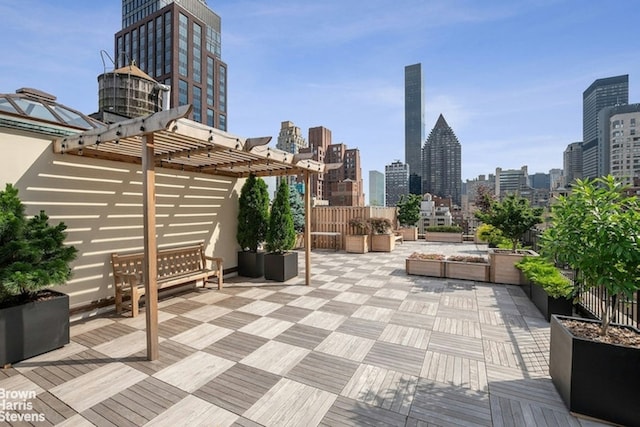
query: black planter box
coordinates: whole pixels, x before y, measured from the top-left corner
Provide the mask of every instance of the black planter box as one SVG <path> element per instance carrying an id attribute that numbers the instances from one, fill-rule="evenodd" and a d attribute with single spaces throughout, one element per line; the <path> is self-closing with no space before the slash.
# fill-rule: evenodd
<path id="1" fill-rule="evenodd" d="M 530 297 L 535 306 L 536 306 L 549 323 L 552 314 L 557 314 L 567 316 L 573 315 L 573 303 L 572 299 L 562 298 L 554 298 L 548 295 L 548 293 L 540 286 L 532 282 L 530 290 L 531 294 Z"/>
<path id="2" fill-rule="evenodd" d="M 238 274 L 243 277 L 258 278 L 264 276 L 264 260 L 265 252 L 238 251 Z"/>
<path id="3" fill-rule="evenodd" d="M 265 255 L 264 260 L 264 271 L 265 279 L 283 282 L 295 277 L 298 275 L 298 252 L 287 252 L 283 254 L 270 253 Z"/>
<path id="4" fill-rule="evenodd" d="M 638 410 L 638 384 L 640 384 L 640 349 L 592 341 L 573 336 L 558 319 L 569 319 L 587 322 L 596 322 L 591 320 L 554 315 L 551 319 L 551 339 L 549 371 L 553 382 L 568 408 L 571 412 L 627 426 L 640 426 L 640 418 Z M 634 328 L 628 327 L 628 329 L 639 331 Z"/>
<path id="5" fill-rule="evenodd" d="M 0 366 L 17 362 L 62 347 L 70 342 L 69 325 L 69 295 L 52 291 L 45 291 L 52 296 L 43 300 L 25 303 L 21 305 L 4 308 L 0 308 Z"/>

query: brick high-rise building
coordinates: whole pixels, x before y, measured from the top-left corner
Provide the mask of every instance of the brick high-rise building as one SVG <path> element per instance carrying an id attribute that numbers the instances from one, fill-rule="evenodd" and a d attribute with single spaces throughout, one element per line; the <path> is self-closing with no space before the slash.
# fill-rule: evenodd
<path id="1" fill-rule="evenodd" d="M 221 59 L 221 18 L 209 8 L 204 0 L 122 0 L 122 29 L 115 34 L 115 67 L 120 68 L 134 62 L 143 71 L 158 82 L 171 87 L 170 107 L 189 104 L 194 106 L 190 117 L 194 120 L 222 130 L 227 130 L 227 66 Z"/>

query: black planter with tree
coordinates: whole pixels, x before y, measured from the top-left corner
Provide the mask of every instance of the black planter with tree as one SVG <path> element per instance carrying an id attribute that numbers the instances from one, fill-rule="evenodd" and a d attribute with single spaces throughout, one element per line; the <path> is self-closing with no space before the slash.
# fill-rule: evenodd
<path id="1" fill-rule="evenodd" d="M 611 176 L 591 180 L 576 180 L 570 195 L 561 197 L 552 207 L 552 226 L 543 232 L 541 254 L 561 265 L 568 265 L 576 274 L 574 285 L 579 292 L 588 292 L 593 288 L 603 289 L 601 321 L 595 322 L 573 317 L 553 316 L 551 323 L 551 336 L 549 370 L 552 380 L 570 411 L 622 425 L 639 426 L 637 390 L 640 379 L 640 333 L 637 329 L 613 324 L 622 297 L 633 298 L 640 288 L 640 201 L 635 195 L 629 196 L 626 189 Z"/>
<path id="2" fill-rule="evenodd" d="M 31 218 L 26 218 L 25 209 L 18 196 L 18 189 L 7 183 L 5 190 L 0 193 L 0 366 L 12 363 L 50 351 L 69 343 L 69 300 L 67 295 L 45 289 L 51 286 L 64 284 L 71 276 L 70 262 L 74 260 L 77 252 L 75 248 L 64 244 L 66 226 L 62 222 L 55 226 L 49 225 L 47 216 L 43 211 Z"/>
<path id="3" fill-rule="evenodd" d="M 238 220 L 236 237 L 241 249 L 238 253 L 238 275 L 246 277 L 256 278 L 264 276 L 264 252 L 258 250 L 265 239 L 268 227 L 269 196 L 266 184 L 263 179 L 251 174 L 247 179 L 241 190 L 239 201 Z"/>
<path id="4" fill-rule="evenodd" d="M 298 274 L 298 256 L 297 252 L 289 251 L 294 247 L 296 236 L 293 218 L 289 198 L 289 187 L 286 181 L 282 180 L 279 185 L 271 210 L 269 217 L 269 226 L 266 238 L 266 248 L 268 252 L 265 256 L 264 263 L 265 269 L 264 274 L 266 279 L 283 282 L 297 276 Z"/>

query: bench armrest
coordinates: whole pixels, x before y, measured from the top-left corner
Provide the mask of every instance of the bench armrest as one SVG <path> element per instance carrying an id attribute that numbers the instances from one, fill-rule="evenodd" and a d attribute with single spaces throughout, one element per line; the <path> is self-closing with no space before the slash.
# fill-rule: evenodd
<path id="1" fill-rule="evenodd" d="M 221 270 L 222 268 L 223 262 L 223 258 L 219 257 L 205 256 L 205 259 L 212 262 L 212 266 L 214 261 L 215 262 L 218 270 Z"/>
<path id="2" fill-rule="evenodd" d="M 142 282 L 142 273 L 128 273 L 120 271 L 114 271 L 114 281 L 117 283 L 126 284 L 133 287 Z"/>

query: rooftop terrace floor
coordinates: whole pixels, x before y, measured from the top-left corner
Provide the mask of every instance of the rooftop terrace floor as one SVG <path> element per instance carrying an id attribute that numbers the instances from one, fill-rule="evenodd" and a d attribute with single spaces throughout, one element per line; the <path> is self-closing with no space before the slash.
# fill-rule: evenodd
<path id="1" fill-rule="evenodd" d="M 599 424 L 570 415 L 548 376 L 549 326 L 519 287 L 414 276 L 405 274 L 404 259 L 412 252 L 473 252 L 484 250 L 472 244 L 453 245 L 406 241 L 391 253 L 352 254 L 320 250 L 312 252 L 312 286 L 304 286 L 304 255 L 300 254 L 300 276 L 284 284 L 270 285 L 230 277 L 224 290 L 196 289 L 159 301 L 160 360 L 146 361 L 145 316 L 134 318 L 111 313 L 71 324 L 72 342 L 61 349 L 20 363 L 0 372 L 0 389 L 36 392 L 30 408 L 17 413 L 43 413 L 46 421 L 35 425 L 86 426 L 271 425 L 296 426 L 388 425 L 397 426 L 594 426 Z"/>

